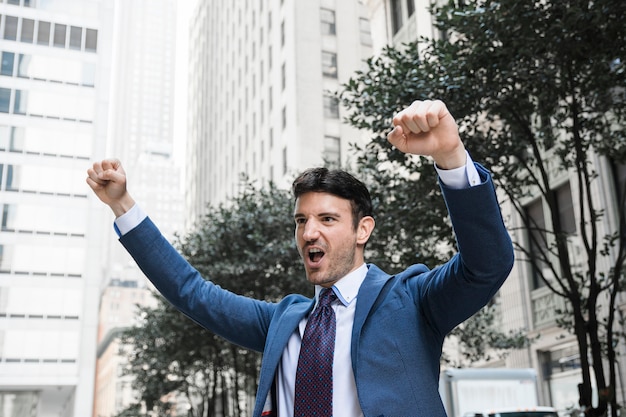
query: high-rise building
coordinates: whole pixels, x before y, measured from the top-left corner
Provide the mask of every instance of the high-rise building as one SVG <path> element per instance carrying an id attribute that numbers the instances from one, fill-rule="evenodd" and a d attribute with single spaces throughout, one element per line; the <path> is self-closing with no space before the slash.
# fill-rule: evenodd
<path id="1" fill-rule="evenodd" d="M 182 231 L 183 197 L 181 185 L 181 168 L 174 159 L 175 137 L 174 121 L 176 76 L 177 10 L 176 0 L 115 0 L 114 5 L 114 27 L 108 148 L 105 156 L 116 157 L 121 160 L 128 177 L 128 184 L 134 198 L 159 226 L 164 235 L 171 239 L 175 233 Z M 132 377 L 122 373 L 128 359 L 120 354 L 120 333 L 136 323 L 136 305 L 150 305 L 154 303 L 147 280 L 118 241 L 110 222 L 114 219 L 111 213 L 106 237 L 110 243 L 107 269 L 100 302 L 94 417 L 112 417 L 137 400 L 131 387 Z"/>
<path id="2" fill-rule="evenodd" d="M 217 204 L 238 193 L 241 172 L 262 184 L 272 180 L 280 186 L 287 186 L 295 175 L 303 169 L 328 163 L 345 165 L 351 161 L 350 144 L 362 141 L 363 134 L 342 122 L 342 110 L 330 92 L 338 90 L 341 83 L 346 82 L 371 54 L 371 43 L 366 10 L 360 1 L 316 0 L 312 1 L 276 0 L 270 2 L 242 0 L 233 2 L 217 1 L 199 2 L 191 24 L 189 76 L 190 76 L 186 207 L 190 212 L 186 219 L 193 221 L 199 218 L 209 203 Z"/>
<path id="3" fill-rule="evenodd" d="M 89 197 L 90 191 L 85 183 L 86 169 L 94 156 L 104 155 L 107 132 L 111 48 L 112 4 L 98 0 L 1 0 L 0 5 L 0 205 L 1 209 L 0 248 L 0 414 L 7 416 L 74 417 L 91 415 L 93 399 L 97 319 L 100 283 L 103 275 L 103 234 L 107 225 L 104 209 Z"/>

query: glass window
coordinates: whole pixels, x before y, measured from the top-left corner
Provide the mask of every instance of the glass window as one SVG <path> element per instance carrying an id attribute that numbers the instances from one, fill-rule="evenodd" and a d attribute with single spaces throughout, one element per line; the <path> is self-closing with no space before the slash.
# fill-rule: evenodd
<path id="1" fill-rule="evenodd" d="M 20 176 L 21 171 L 20 166 L 8 165 L 7 167 L 6 190 L 17 191 L 19 190 Z"/>
<path id="2" fill-rule="evenodd" d="M 32 0 L 24 0 L 24 7 L 31 7 L 31 4 L 34 3 L 30 1 Z"/>
<path id="3" fill-rule="evenodd" d="M 16 40 L 17 36 L 18 18 L 14 16 L 5 16 L 4 39 L 9 40 Z"/>
<path id="4" fill-rule="evenodd" d="M 51 26 L 50 22 L 42 21 L 38 21 L 37 38 L 37 43 L 41 45 L 49 45 L 50 41 L 50 32 Z"/>
<path id="5" fill-rule="evenodd" d="M 285 25 L 284 20 L 281 24 L 281 29 L 280 33 L 281 39 L 281 46 L 284 46 L 285 44 Z"/>
<path id="6" fill-rule="evenodd" d="M 394 35 L 399 31 L 402 26 L 403 22 L 402 13 L 401 0 L 391 0 L 390 4 L 391 10 L 391 21 L 392 31 Z"/>
<path id="7" fill-rule="evenodd" d="M 545 225 L 545 220 L 543 210 L 543 203 L 540 197 L 525 207 L 526 217 L 529 223 L 528 236 L 529 247 L 528 248 L 528 255 L 531 261 L 532 277 L 532 289 L 537 289 L 546 285 L 541 276 L 541 270 L 545 264 L 544 259 L 547 253 L 547 245 Z"/>
<path id="8" fill-rule="evenodd" d="M 336 35 L 335 16 L 335 12 L 332 10 L 321 8 L 320 11 L 321 27 L 321 31 L 322 35 Z"/>
<path id="9" fill-rule="evenodd" d="M 16 90 L 15 93 L 14 107 L 13 112 L 16 114 L 27 114 L 28 100 L 28 92 L 23 90 Z"/>
<path id="10" fill-rule="evenodd" d="M 335 119 L 339 118 L 339 105 L 337 99 L 329 95 L 325 95 L 323 100 L 324 102 L 324 116 L 327 118 Z"/>
<path id="11" fill-rule="evenodd" d="M 0 75 L 12 76 L 13 74 L 14 60 L 15 54 L 12 52 L 2 51 L 1 62 Z"/>
<path id="12" fill-rule="evenodd" d="M 31 59 L 31 56 L 29 55 L 20 54 L 18 60 L 17 76 L 19 77 L 26 78 L 30 78 L 31 76 L 29 71 Z"/>
<path id="13" fill-rule="evenodd" d="M 71 128 L 71 130 L 53 129 L 47 129 L 39 127 L 28 126 L 26 127 L 12 127 L 6 134 L 6 142 L 9 150 L 22 151 L 33 153 L 42 153 L 80 156 L 87 157 L 91 154 L 92 144 L 90 137 L 89 126 Z M 0 125 L 0 142 L 5 134 Z"/>
<path id="14" fill-rule="evenodd" d="M 27 19 L 25 17 L 22 21 L 21 33 L 20 40 L 23 42 L 32 43 L 34 39 L 34 29 L 35 21 L 31 19 Z"/>
<path id="15" fill-rule="evenodd" d="M 55 47 L 59 47 L 64 48 L 66 44 L 66 38 L 67 26 L 62 24 L 55 23 L 54 26 L 54 31 L 53 44 Z"/>
<path id="16" fill-rule="evenodd" d="M 70 94 L 60 95 L 54 92 L 46 91 L 30 90 L 29 92 L 26 112 L 29 114 L 62 118 L 70 120 L 79 120 L 88 122 L 93 120 L 94 108 L 93 100 L 89 97 L 81 95 L 72 95 Z"/>
<path id="17" fill-rule="evenodd" d="M 86 29 L 85 50 L 91 52 L 96 52 L 97 50 L 97 30 L 91 29 Z"/>
<path id="18" fill-rule="evenodd" d="M 70 29 L 70 36 L 69 45 L 70 49 L 79 50 L 81 50 L 82 40 L 82 28 L 73 26 Z"/>
<path id="19" fill-rule="evenodd" d="M 371 46 L 372 44 L 371 33 L 370 23 L 368 19 L 366 18 L 360 18 L 359 24 L 360 26 L 360 40 L 363 45 Z"/>
<path id="20" fill-rule="evenodd" d="M 568 235 L 575 234 L 577 229 L 572 198 L 571 190 L 569 182 L 566 183 L 555 190 L 557 203 L 559 213 L 559 217 L 561 224 L 561 230 Z"/>
<path id="21" fill-rule="evenodd" d="M 337 78 L 337 54 L 332 52 L 328 52 L 322 51 L 322 69 L 323 75 L 329 77 L 333 78 Z"/>
<path id="22" fill-rule="evenodd" d="M 11 270 L 12 246 L 0 244 L 0 271 L 5 272 L 10 272 Z"/>
<path id="23" fill-rule="evenodd" d="M 287 118 L 286 107 L 283 107 L 282 112 L 282 128 L 285 129 L 287 125 Z"/>
<path id="24" fill-rule="evenodd" d="M 283 91 L 286 87 L 286 65 L 284 62 L 281 68 L 281 85 Z"/>
<path id="25" fill-rule="evenodd" d="M 415 11 L 415 5 L 414 0 L 407 0 L 407 9 L 409 18 L 411 16 L 412 16 Z"/>
<path id="26" fill-rule="evenodd" d="M 3 113 L 9 113 L 10 105 L 11 90 L 7 88 L 0 88 L 0 112 Z"/>
<path id="27" fill-rule="evenodd" d="M 340 147 L 340 137 L 326 136 L 324 138 L 324 159 L 326 163 L 333 167 L 339 167 L 341 158 Z"/>
<path id="28" fill-rule="evenodd" d="M 56 315 L 63 316 L 80 316 L 81 313 L 80 309 L 81 289 L 59 288 L 31 288 L 16 285 L 11 288 L 7 302 L 6 310 L 14 314 Z"/>
<path id="29" fill-rule="evenodd" d="M 82 168 L 61 167 L 50 167 L 32 164 L 34 165 L 8 165 L 7 177 L 6 181 L 7 189 L 16 190 L 23 190 L 65 194 L 84 194 L 85 190 L 82 172 Z"/>
<path id="30" fill-rule="evenodd" d="M 20 127 L 12 127 L 10 128 L 9 151 L 18 151 L 20 152 L 24 150 L 24 128 Z"/>
<path id="31" fill-rule="evenodd" d="M 0 125 L 0 151 L 5 151 L 8 149 L 9 145 L 9 141 L 11 128 L 8 126 L 4 125 Z M 0 188 L 2 184 L 1 179 L 2 172 L 2 168 L 0 166 Z"/>
<path id="32" fill-rule="evenodd" d="M 43 206 L 41 205 L 19 204 L 19 206 L 12 204 L 4 204 L 1 225 L 3 230 L 22 230 L 57 233 L 83 234 L 86 228 L 87 220 L 87 216 L 83 209 L 78 207 Z"/>
<path id="33" fill-rule="evenodd" d="M 15 230 L 13 224 L 15 217 L 15 205 L 11 204 L 4 204 L 2 210 L 1 228 L 0 230 L 4 231 L 9 230 Z"/>
<path id="34" fill-rule="evenodd" d="M 81 84 L 85 86 L 93 87 L 95 85 L 96 67 L 96 63 L 83 63 L 82 69 L 82 73 Z"/>

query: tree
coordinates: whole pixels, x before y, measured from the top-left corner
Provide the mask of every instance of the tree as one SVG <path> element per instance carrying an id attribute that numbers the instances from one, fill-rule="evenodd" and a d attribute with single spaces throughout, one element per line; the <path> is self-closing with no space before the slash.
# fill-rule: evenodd
<path id="1" fill-rule="evenodd" d="M 377 155 L 379 163 L 367 165 L 378 175 L 384 176 L 393 171 L 388 165 L 405 172 L 408 163 L 417 176 L 431 175 L 422 160 L 410 161 L 386 144 L 384 135 L 389 129 L 392 115 L 415 99 L 440 98 L 446 102 L 458 121 L 466 144 L 475 159 L 488 165 L 498 186 L 522 223 L 530 244 L 522 239 L 516 240 L 516 248 L 542 283 L 567 302 L 558 323 L 573 332 L 579 348 L 581 364 L 580 404 L 589 416 L 605 415 L 610 403 L 614 417 L 618 409 L 615 393 L 617 364 L 615 348 L 620 329 L 616 320 L 618 297 L 622 291 L 625 228 L 623 203 L 625 190 L 619 190 L 620 207 L 602 207 L 593 197 L 597 191 L 598 160 L 617 166 L 626 162 L 626 142 L 624 132 L 626 27 L 623 23 L 626 5 L 622 0 L 548 0 L 540 2 L 508 0 L 478 0 L 470 2 L 451 2 L 432 9 L 436 27 L 447 36 L 439 40 L 421 39 L 400 49 L 387 47 L 380 56 L 367 60 L 367 67 L 344 85 L 338 96 L 349 110 L 348 121 L 354 126 L 371 130 L 375 135 L 367 153 Z M 560 215 L 562 207 L 556 181 L 567 172 L 572 177 L 571 188 L 577 196 L 575 228 Z M 538 221 L 527 208 L 530 198 L 540 198 L 546 221 Z M 619 227 L 603 232 L 602 224 L 609 209 L 619 214 Z M 440 206 L 426 202 L 431 213 L 428 220 L 444 219 Z M 599 404 L 594 408 L 591 403 L 592 377 L 599 391 Z M 579 256 L 571 252 L 573 247 L 583 248 Z M 380 172 L 381 163 L 386 165 L 386 172 Z M 429 196 L 417 187 L 417 194 Z M 432 230 L 444 227 L 441 221 Z"/>
<path id="2" fill-rule="evenodd" d="M 255 392 L 260 355 L 233 345 L 203 329 L 176 310 L 161 298 L 156 308 L 140 308 L 140 323 L 126 332 L 123 341 L 128 350 L 129 364 L 126 372 L 135 376 L 134 386 L 148 410 L 153 410 L 162 415 L 170 415 L 174 400 L 188 403 L 188 416 L 214 416 L 218 411 L 223 415 L 237 416 L 250 414 L 244 405 Z M 275 301 L 292 292 L 312 295 L 312 289 L 305 278 L 301 262 L 293 241 L 292 201 L 289 193 L 278 189 L 272 184 L 261 190 L 248 180 L 244 180 L 241 194 L 218 207 L 211 207 L 195 229 L 177 241 L 178 249 L 202 275 L 216 284 L 237 293 L 269 301 Z"/>

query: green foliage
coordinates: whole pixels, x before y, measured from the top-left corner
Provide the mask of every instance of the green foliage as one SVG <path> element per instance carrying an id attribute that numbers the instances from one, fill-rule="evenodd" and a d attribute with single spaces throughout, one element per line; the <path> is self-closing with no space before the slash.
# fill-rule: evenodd
<path id="1" fill-rule="evenodd" d="M 438 40 L 420 39 L 401 48 L 386 47 L 379 56 L 368 60 L 365 69 L 356 74 L 336 96 L 348 110 L 347 121 L 354 126 L 372 131 L 373 139 L 359 154 L 363 170 L 378 186 L 375 199 L 385 207 L 385 222 L 421 222 L 425 212 L 428 225 L 401 234 L 402 227 L 378 230 L 380 240 L 405 239 L 391 248 L 402 256 L 419 253 L 418 259 L 438 259 L 437 249 L 451 246 L 444 210 L 420 183 L 431 185 L 432 168 L 420 159 L 408 158 L 388 145 L 385 138 L 390 128 L 393 114 L 416 99 L 442 99 L 458 121 L 462 137 L 473 158 L 490 168 L 504 199 L 512 205 L 525 230 L 535 229 L 533 252 L 520 240 L 517 246 L 522 258 L 540 273 L 545 270 L 551 271 L 542 277 L 549 288 L 570 303 L 558 323 L 571 325 L 579 345 L 583 377 L 581 399 L 590 416 L 606 413 L 608 399 L 603 397 L 596 408 L 591 408 L 591 377 L 588 366 L 593 367 L 597 387 L 610 393 L 615 388 L 615 301 L 622 288 L 621 280 L 625 251 L 623 214 L 619 228 L 620 232 L 602 236 L 599 227 L 607 208 L 598 206 L 593 185 L 598 175 L 594 168 L 597 154 L 613 165 L 626 162 L 626 136 L 624 132 L 626 104 L 626 24 L 626 3 L 622 0 L 549 0 L 545 1 L 477 0 L 466 2 L 450 1 L 432 9 L 436 26 L 445 36 Z M 564 172 L 573 174 L 572 191 L 579 196 L 577 234 L 564 230 L 554 187 L 557 176 Z M 423 199 L 422 205 L 410 203 L 420 211 L 393 211 L 392 202 L 405 200 L 407 190 L 396 184 L 409 173 L 416 199 Z M 524 206 L 530 197 L 543 199 L 547 226 L 539 228 L 528 215 Z M 597 318 L 602 306 L 597 302 L 604 291 L 610 315 L 605 319 Z M 412 251 L 413 241 L 429 242 L 422 250 Z M 598 265 L 614 262 L 610 271 L 598 271 Z M 608 361 L 609 377 L 604 377 L 603 358 Z M 582 254 L 570 254 L 572 246 L 582 247 Z M 470 337 L 469 353 L 479 339 Z M 620 207 L 611 207 L 619 213 L 624 213 L 623 198 Z M 615 414 L 618 407 L 613 397 L 611 411 Z"/>
<path id="2" fill-rule="evenodd" d="M 126 332 L 122 341 L 130 362 L 125 372 L 135 376 L 134 385 L 147 409 L 166 415 L 173 405 L 167 399 L 189 402 L 189 416 L 209 416 L 220 410 L 225 415 L 248 415 L 252 411 L 244 409 L 245 399 L 255 393 L 260 355 L 232 345 L 221 338 L 201 328 L 160 298 L 156 308 L 140 308 L 140 323 Z M 236 293 L 274 302 L 291 292 L 312 293 L 312 288 L 305 278 L 300 259 L 293 242 L 292 200 L 289 193 L 276 189 L 272 184 L 266 189 L 256 189 L 250 181 L 244 181 L 241 195 L 223 204 L 211 208 L 193 231 L 178 240 L 178 249 L 207 279 Z M 173 392 L 177 397 L 165 397 Z"/>

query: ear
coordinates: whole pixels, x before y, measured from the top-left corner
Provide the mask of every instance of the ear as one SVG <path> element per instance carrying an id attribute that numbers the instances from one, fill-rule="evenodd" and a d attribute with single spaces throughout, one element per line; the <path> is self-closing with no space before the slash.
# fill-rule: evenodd
<path id="1" fill-rule="evenodd" d="M 359 222 L 357 229 L 357 244 L 365 245 L 369 239 L 370 236 L 374 229 L 375 225 L 375 221 L 373 217 L 369 216 L 364 216 Z"/>

